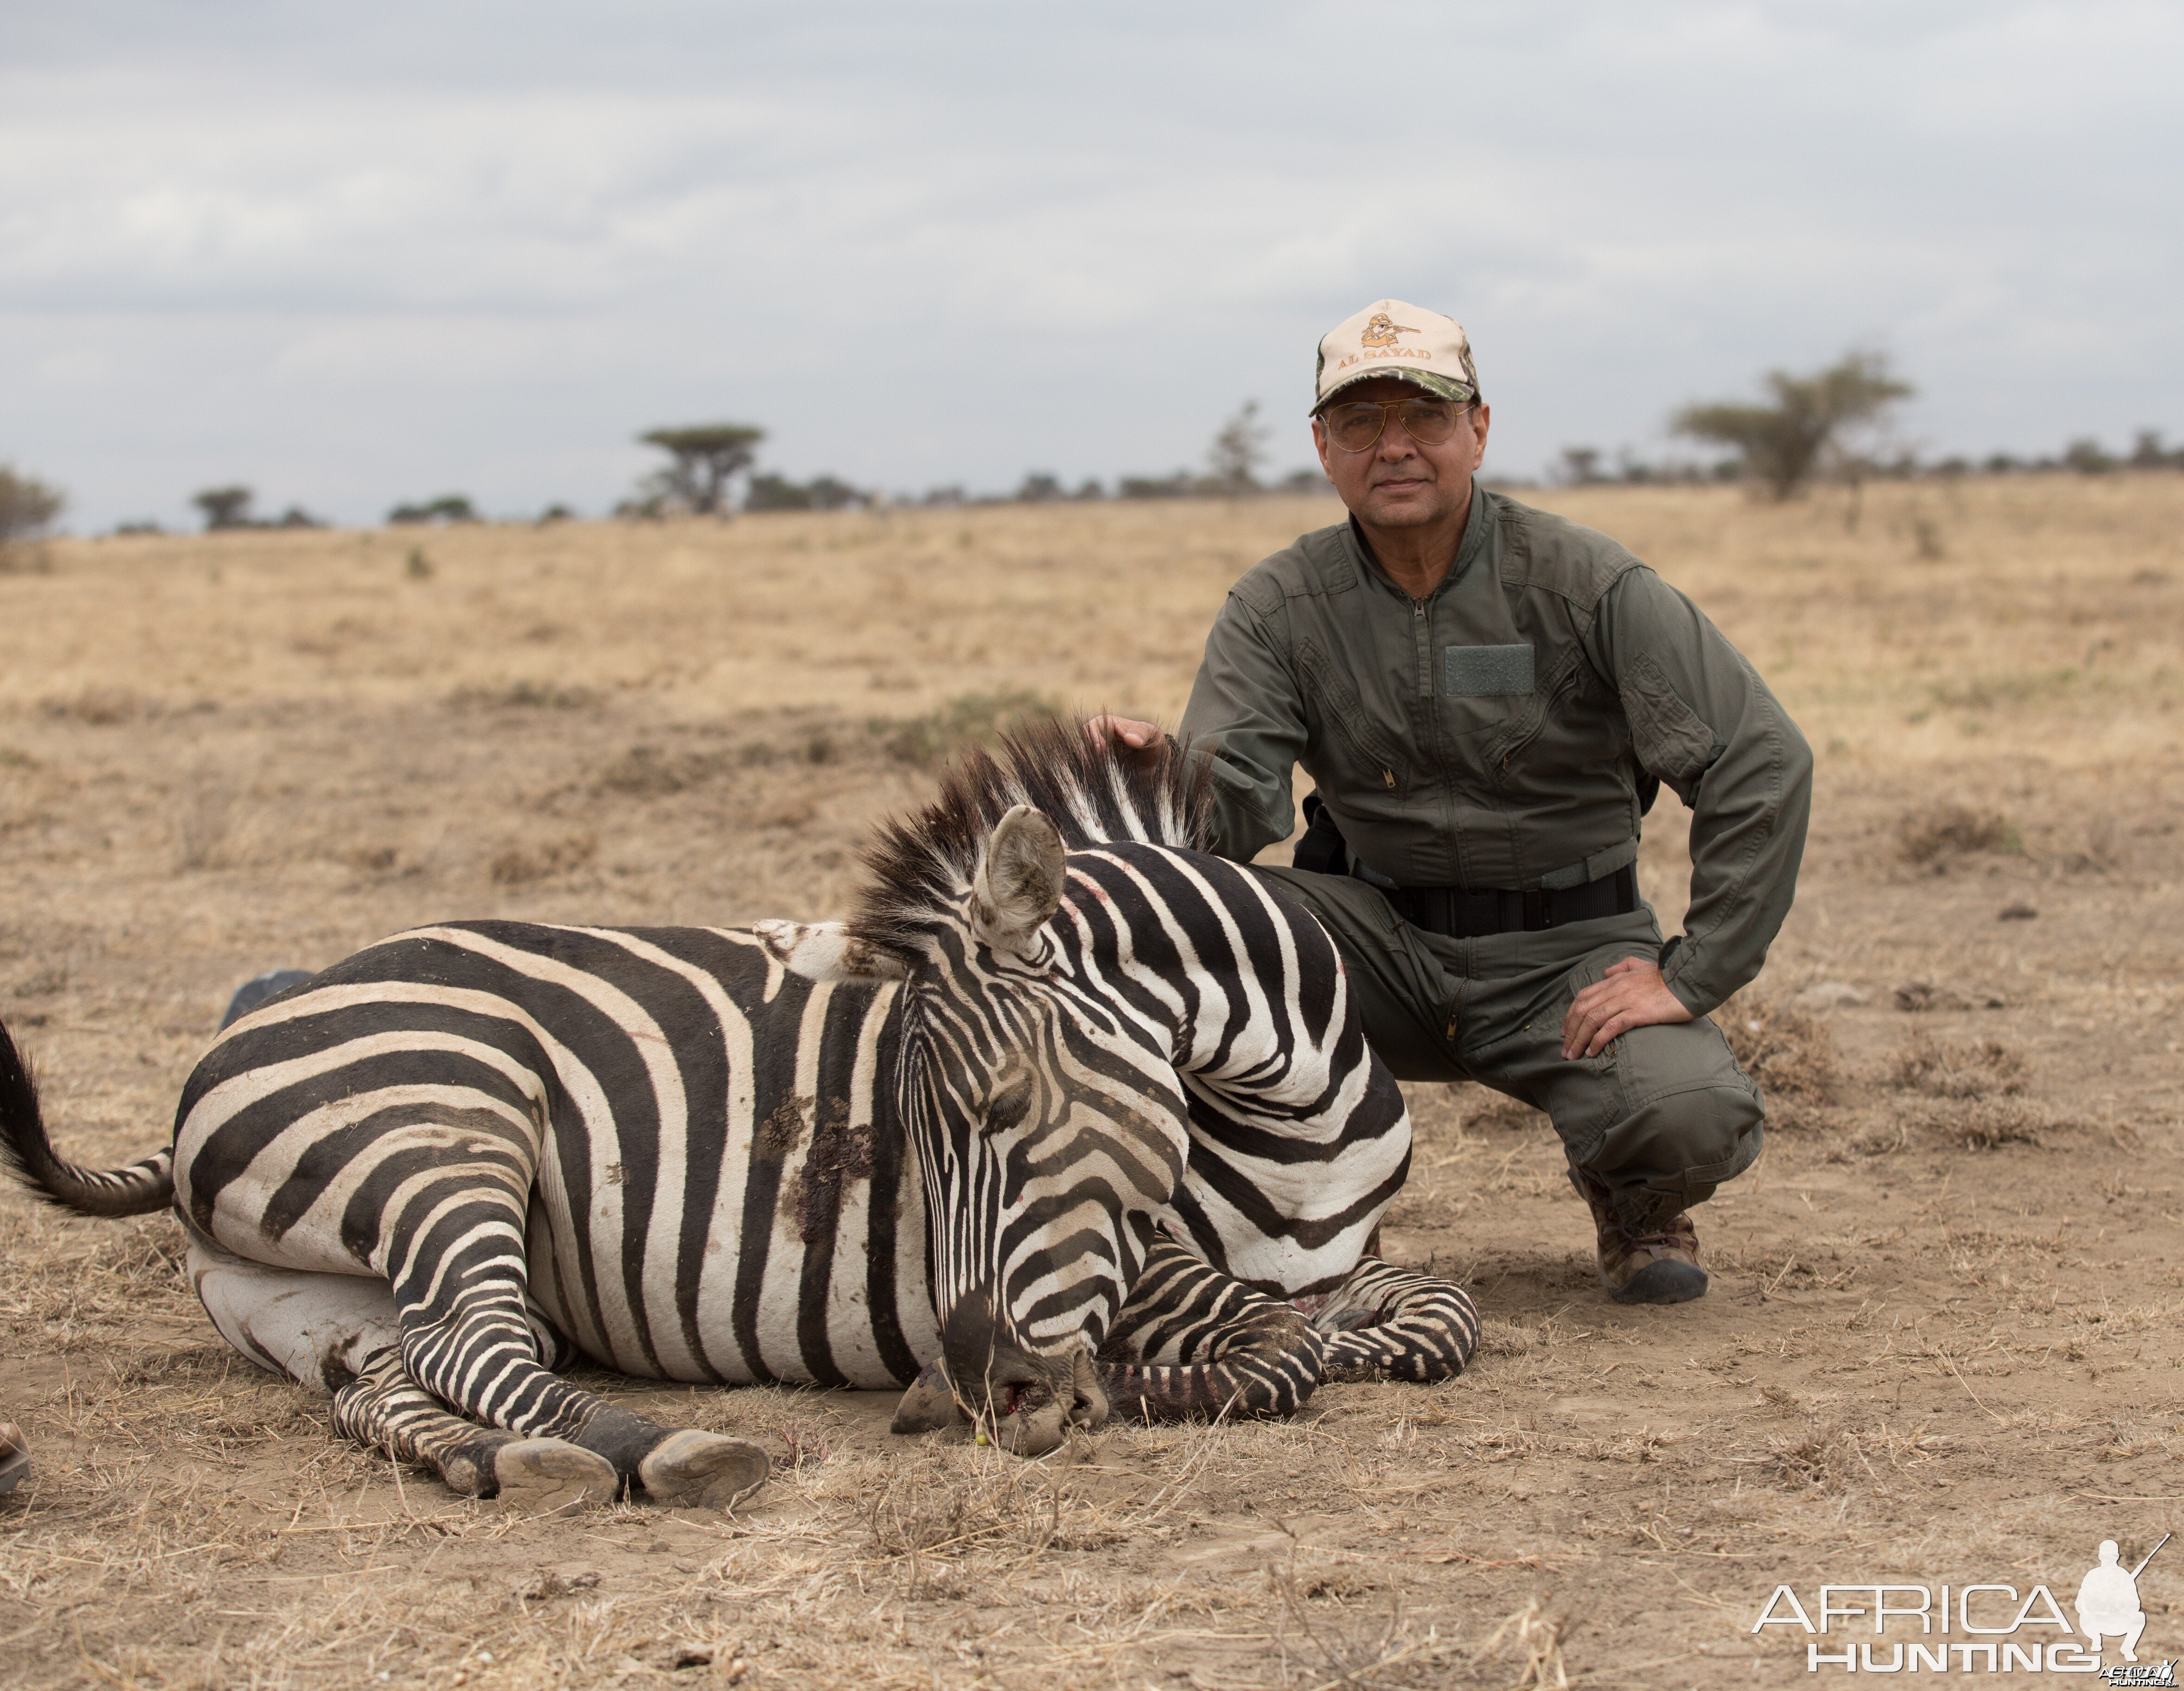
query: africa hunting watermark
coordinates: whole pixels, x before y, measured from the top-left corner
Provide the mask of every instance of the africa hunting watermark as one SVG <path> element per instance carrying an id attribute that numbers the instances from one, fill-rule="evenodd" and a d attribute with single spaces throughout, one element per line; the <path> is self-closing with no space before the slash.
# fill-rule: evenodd
<path id="1" fill-rule="evenodd" d="M 2176 1660 L 2141 1662 L 2136 1650 L 2148 1622 L 2136 1587 L 2138 1577 L 2168 1540 L 2167 1534 L 2132 1568 L 2123 1567 L 2115 1540 L 2099 1544 L 2097 1564 L 2081 1580 L 2074 1602 L 2075 1627 L 2046 1583 L 2024 1592 L 2008 1583 L 1974 1583 L 1959 1586 L 1873 1582 L 1822 1585 L 1811 1610 L 1787 1583 L 1776 1587 L 1750 1629 L 1755 1635 L 1773 1626 L 1797 1628 L 1809 1635 L 1806 1646 L 1808 1672 L 1832 1666 L 1848 1672 L 2025 1672 L 2093 1674 L 2111 1686 L 2177 1687 Z M 1919 1623 L 1919 1638 L 1898 1638 L 1882 1645 L 1845 1636 L 1863 1630 L 1867 1621 L 1876 1638 L 1886 1635 L 1891 1621 Z M 2104 1666 L 2102 1653 L 2109 1642 L 2122 1660 Z"/>

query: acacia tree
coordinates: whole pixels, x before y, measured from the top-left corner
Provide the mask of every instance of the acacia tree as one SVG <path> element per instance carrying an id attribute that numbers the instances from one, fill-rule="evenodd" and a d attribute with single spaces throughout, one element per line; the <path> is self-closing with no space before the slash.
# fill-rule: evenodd
<path id="1" fill-rule="evenodd" d="M 246 486 L 235 485 L 203 490 L 194 496 L 192 502 L 203 514 L 207 532 L 252 526 L 249 509 L 254 498 L 254 491 Z"/>
<path id="2" fill-rule="evenodd" d="M 1787 500 L 1824 470 L 1854 471 L 1861 462 L 1848 443 L 1856 432 L 1878 424 L 1894 403 L 1914 394 L 1914 387 L 1892 375 L 1884 353 L 1854 351 L 1828 369 L 1802 377 L 1778 370 L 1765 375 L 1764 384 L 1774 397 L 1773 404 L 1716 403 L 1689 405 L 1675 414 L 1670 426 L 1676 433 L 1728 446 L 1738 453 L 1745 470 L 1774 500 Z"/>
<path id="3" fill-rule="evenodd" d="M 750 466 L 766 431 L 752 425 L 720 424 L 655 428 L 638 437 L 643 443 L 660 448 L 670 454 L 671 464 L 656 478 L 660 492 L 695 515 L 711 515 L 722 513 L 730 478 Z"/>
<path id="4" fill-rule="evenodd" d="M 67 502 L 60 490 L 31 476 L 18 473 L 11 465 L 0 465 L 0 548 L 15 541 L 36 538 L 58 517 Z"/>
<path id="5" fill-rule="evenodd" d="M 1272 431 L 1256 422 L 1260 402 L 1251 400 L 1223 424 L 1214 437 L 1207 455 L 1214 492 L 1244 495 L 1258 490 L 1256 471 L 1267 457 L 1266 442 Z"/>

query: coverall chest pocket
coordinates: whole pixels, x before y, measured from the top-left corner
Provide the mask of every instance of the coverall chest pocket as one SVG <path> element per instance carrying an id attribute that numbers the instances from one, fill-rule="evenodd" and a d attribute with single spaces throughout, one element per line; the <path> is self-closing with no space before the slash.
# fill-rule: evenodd
<path id="1" fill-rule="evenodd" d="M 1301 642 L 1297 652 L 1308 682 L 1304 703 L 1316 737 L 1332 739 L 1346 749 L 1356 769 L 1353 780 L 1358 787 L 1398 796 L 1409 788 L 1408 769 L 1396 738 L 1376 725 L 1351 676 L 1312 641 Z"/>
<path id="2" fill-rule="evenodd" d="M 1498 645 L 1448 645 L 1440 648 L 1436 706 L 1444 733 L 1451 739 L 1464 739 L 1492 732 L 1499 743 L 1523 721 L 1537 715 L 1541 704 L 1535 692 L 1535 648 L 1529 643 Z"/>

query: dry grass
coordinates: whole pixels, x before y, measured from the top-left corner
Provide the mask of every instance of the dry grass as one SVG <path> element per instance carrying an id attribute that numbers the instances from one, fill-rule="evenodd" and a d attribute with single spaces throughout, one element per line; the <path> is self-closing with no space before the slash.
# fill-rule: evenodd
<path id="1" fill-rule="evenodd" d="M 1559 1143 L 1540 1115 L 1472 1085 L 1409 1087 L 1418 1149 L 1385 1249 L 1466 1280 L 1487 1318 L 1479 1365 L 1449 1386 L 1329 1388 L 1291 1424 L 1106 1429 L 1034 1466 L 967 1445 L 892 1439 L 882 1399 L 770 1388 L 707 1394 L 593 1377 L 633 1406 L 763 1443 L 776 1479 L 737 1519 L 614 1507 L 572 1521 L 511 1520 L 327 1438 L 323 1402 L 253 1371 L 215 1339 L 179 1277 L 174 1223 L 82 1224 L 0 1198 L 0 1413 L 28 1427 L 37 1471 L 0 1509 L 0 1634 L 23 1686 L 616 1685 L 1283 1687 L 1752 1686 L 1803 1673 L 1747 1629 L 1773 1584 L 1859 1577 L 2075 1579 L 2101 1535 L 2151 1547 L 2176 1513 L 2157 1478 L 2177 1450 L 2183 1096 L 2176 1080 L 2184 817 L 2184 478 L 1873 489 L 1855 534 L 1832 496 L 1779 509 L 1717 490 L 1583 490 L 1554 502 L 1626 542 L 1702 604 L 1772 681 L 1819 754 L 1819 796 L 1800 898 L 1765 979 L 1718 1017 L 1793 1131 L 1697 1215 L 1716 1284 L 1699 1304 L 1631 1311 L 1603 1298 Z M 265 966 L 322 964 L 397 928 L 448 915 L 714 923 L 840 913 L 870 820 L 916 799 L 950 749 L 1022 711 L 1110 705 L 1174 718 L 1227 583 L 1328 508 L 1269 503 L 766 517 L 727 526 L 470 527 L 432 537 L 303 533 L 53 543 L 45 570 L 0 581 L 0 1017 L 36 1045 L 56 1128 L 80 1157 L 119 1162 L 156 1142 L 229 990 Z M 1648 821 L 1640 875 L 1670 932 L 1682 911 L 1681 809 L 1666 798 Z M 2146 1575 L 2154 1649 L 2176 1655 L 2184 1590 L 2158 1560 Z"/>
<path id="2" fill-rule="evenodd" d="M 1950 856 L 2006 849 L 2015 837 L 2006 818 L 1997 813 L 1975 810 L 1960 804 L 1947 804 L 1906 815 L 1899 828 L 1903 856 L 1912 864 L 1925 865 Z"/>
<path id="3" fill-rule="evenodd" d="M 1715 1016 L 1739 1062 L 1769 1096 L 1823 1106 L 1832 1102 L 1838 1061 L 1832 1032 L 1824 1021 L 1762 993 L 1747 991 L 1722 1007 Z"/>
<path id="4" fill-rule="evenodd" d="M 1963 1100 L 2024 1093 L 2028 1083 L 2029 1065 L 2022 1051 L 1992 1037 L 1966 1042 L 1945 1042 L 1922 1030 L 1916 1031 L 1895 1058 L 1887 1078 L 1892 1087 L 1934 1098 Z"/>

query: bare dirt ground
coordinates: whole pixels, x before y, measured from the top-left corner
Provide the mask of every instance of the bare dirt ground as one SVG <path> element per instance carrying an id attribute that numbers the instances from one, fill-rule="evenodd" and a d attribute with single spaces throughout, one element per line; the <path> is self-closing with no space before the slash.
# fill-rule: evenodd
<path id="1" fill-rule="evenodd" d="M 2067 1604 L 2103 1537 L 2134 1561 L 2184 1518 L 2177 1456 L 2184 1404 L 2184 477 L 2114 478 L 1869 490 L 1854 532 L 1841 495 L 1769 509 L 1726 491 L 1601 491 L 1541 498 L 1620 537 L 1702 602 L 1776 686 L 1820 754 L 1816 823 L 1797 908 L 1763 982 L 1721 1016 L 1771 1090 L 1768 1154 L 1698 1217 L 1716 1279 L 1699 1304 L 1624 1310 L 1595 1285 L 1587 1229 L 1544 1121 L 1474 1088 L 1413 1088 L 1418 1163 L 1390 1225 L 1390 1254 L 1459 1272 L 1489 1318 L 1475 1370 L 1445 1388 L 1329 1388 L 1292 1423 L 1104 1431 L 1043 1463 L 890 1438 L 876 1396 L 604 1388 L 776 1452 L 777 1482 L 735 1519 L 619 1507 L 569 1520 L 512 1520 L 330 1438 L 321 1402 L 255 1372 L 221 1347 L 176 1276 L 174 1225 L 75 1222 L 0 1196 L 0 1406 L 32 1439 L 36 1475 L 0 1505 L 0 1677 L 19 1686 L 688 1684 L 1737 1687 L 1807 1681 L 1804 1633 L 1750 1628 L 1777 1584 L 2036 1583 Z M 235 983 L 266 965 L 319 965 L 396 928 L 448 915 L 716 924 L 841 911 L 869 819 L 916 801 L 957 737 L 1034 699 L 1175 713 L 1227 581 L 1329 508 L 1268 503 L 747 519 L 727 526 L 577 526 L 61 542 L 0 580 L 0 1015 L 40 1060 L 57 1137 L 84 1160 L 119 1162 L 164 1139 L 176 1093 Z M 2150 1660 L 2184 1655 L 2184 1554 L 2170 1546 L 2142 1578 Z M 1667 922 L 1680 910 L 1681 815 L 1656 813 L 1641 868 Z"/>

